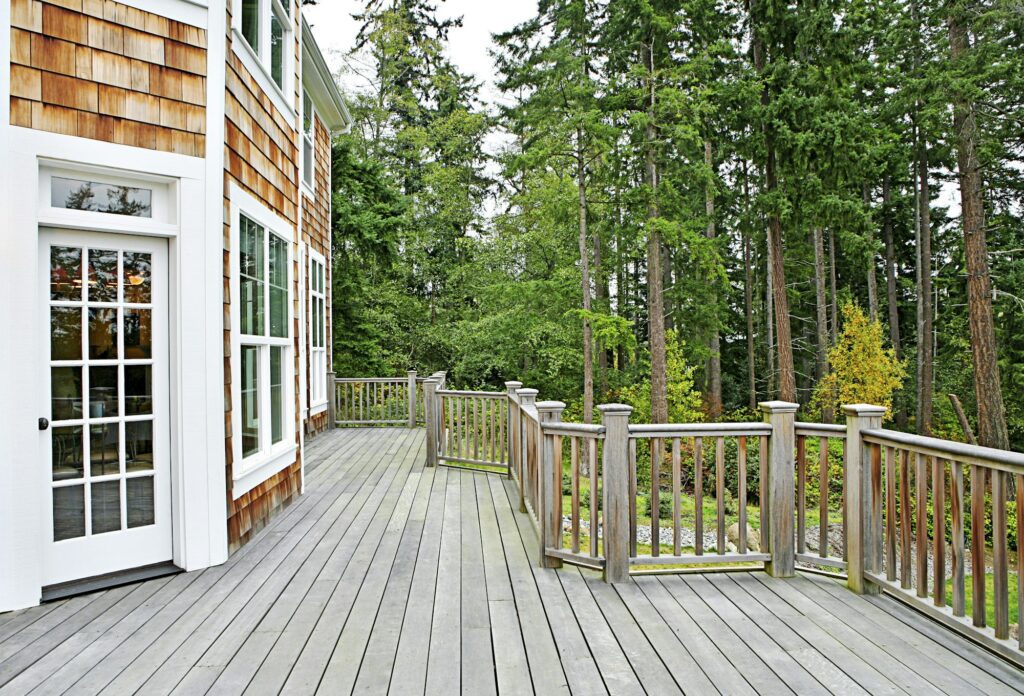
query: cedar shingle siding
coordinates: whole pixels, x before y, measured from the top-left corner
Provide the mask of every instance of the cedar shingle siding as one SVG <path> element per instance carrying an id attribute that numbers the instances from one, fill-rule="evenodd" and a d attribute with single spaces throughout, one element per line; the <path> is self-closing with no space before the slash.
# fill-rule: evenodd
<path id="1" fill-rule="evenodd" d="M 11 0 L 11 125 L 200 157 L 205 152 L 207 36 L 205 30 L 108 0 Z"/>

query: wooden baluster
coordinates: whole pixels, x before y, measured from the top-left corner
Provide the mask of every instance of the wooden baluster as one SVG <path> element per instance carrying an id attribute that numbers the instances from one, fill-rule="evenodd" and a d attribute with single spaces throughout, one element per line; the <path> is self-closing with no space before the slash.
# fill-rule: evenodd
<path id="1" fill-rule="evenodd" d="M 473 451 L 473 460 L 480 460 L 479 451 L 480 438 L 479 421 L 479 399 L 474 397 L 469 399 L 472 407 L 473 429 L 472 443 Z"/>
<path id="2" fill-rule="evenodd" d="M 571 540 L 573 553 L 579 553 L 580 545 L 580 438 L 572 437 L 570 441 L 571 449 Z"/>
<path id="3" fill-rule="evenodd" d="M 673 554 L 677 556 L 681 555 L 681 445 L 680 438 L 672 438 L 672 472 L 673 536 Z"/>
<path id="4" fill-rule="evenodd" d="M 505 425 L 507 418 L 507 405 L 505 399 L 501 399 L 496 402 L 496 411 L 498 434 L 497 433 L 499 454 L 498 461 L 504 464 L 508 464 L 508 459 L 506 449 L 506 442 Z"/>
<path id="5" fill-rule="evenodd" d="M 848 562 L 848 549 L 849 525 L 847 485 L 845 474 L 842 478 L 841 501 L 842 535 L 843 540 L 842 553 L 843 560 Z M 849 467 L 848 452 L 848 443 L 846 439 L 842 440 L 843 448 L 842 456 L 843 464 L 843 472 Z"/>
<path id="6" fill-rule="evenodd" d="M 819 556 L 823 558 L 829 556 L 829 473 L 828 446 L 829 440 L 822 436 L 819 441 Z"/>
<path id="7" fill-rule="evenodd" d="M 868 570 L 876 575 L 880 574 L 884 548 L 883 539 L 882 509 L 883 501 L 881 451 L 881 445 L 873 444 L 870 451 L 870 460 L 871 468 L 870 472 L 871 502 L 871 522 L 870 526 L 872 543 L 871 548 L 872 552 L 866 564 Z"/>
<path id="8" fill-rule="evenodd" d="M 446 396 L 444 401 L 447 412 L 448 425 L 447 440 L 447 453 L 449 457 L 455 456 L 455 449 L 454 410 L 452 407 L 452 398 L 447 396 Z"/>
<path id="9" fill-rule="evenodd" d="M 637 512 L 636 508 L 637 474 L 637 440 L 630 438 L 628 449 L 629 454 L 628 459 L 628 501 L 629 523 L 629 553 L 630 557 L 637 557 Z"/>
<path id="10" fill-rule="evenodd" d="M 964 492 L 963 467 L 961 463 L 953 460 L 951 470 L 952 479 L 951 490 L 952 546 L 952 573 L 953 587 L 952 608 L 954 616 L 965 616 L 964 522 L 964 515 L 963 498 Z"/>
<path id="11" fill-rule="evenodd" d="M 896 464 L 896 450 L 891 446 L 886 448 L 885 474 L 886 482 L 886 514 L 885 518 L 886 526 L 886 579 L 891 582 L 896 581 L 896 474 L 895 470 Z"/>
<path id="12" fill-rule="evenodd" d="M 703 555 L 703 463 L 702 438 L 696 437 L 694 440 L 694 462 L 695 468 L 694 477 L 695 523 L 695 555 Z"/>
<path id="13" fill-rule="evenodd" d="M 918 597 L 926 598 L 928 594 L 928 559 L 927 555 L 928 543 L 927 518 L 928 477 L 925 456 L 916 452 L 916 469 L 915 473 L 916 491 L 916 518 L 916 592 Z"/>
<path id="14" fill-rule="evenodd" d="M 738 527 L 738 552 L 746 555 L 748 546 L 747 535 L 747 441 L 745 435 L 738 438 L 737 482 Z"/>
<path id="15" fill-rule="evenodd" d="M 970 483 L 971 487 L 971 548 L 972 570 L 972 620 L 974 626 L 983 627 L 987 626 L 986 607 L 985 569 L 986 565 L 985 552 L 985 500 L 986 472 L 981 466 L 971 465 Z"/>
<path id="16" fill-rule="evenodd" d="M 716 488 L 717 554 L 726 554 L 725 497 L 724 441 L 724 437 L 718 437 L 715 441 Z"/>
<path id="17" fill-rule="evenodd" d="M 1024 529 L 1024 475 L 1019 474 L 1014 475 L 1016 492 L 1016 503 L 1015 508 L 1016 514 L 1017 578 L 1018 608 L 1018 650 L 1024 650 L 1024 544 L 1021 539 L 1021 534 Z"/>
<path id="18" fill-rule="evenodd" d="M 932 521 L 933 537 L 933 602 L 935 606 L 942 607 L 946 606 L 945 595 L 945 469 L 944 463 L 940 458 L 932 457 L 932 483 L 933 517 Z"/>
<path id="19" fill-rule="evenodd" d="M 994 631 L 996 639 L 1008 639 L 1009 633 L 1008 581 L 1006 490 L 1007 473 L 994 469 L 991 473 L 992 481 L 992 528 L 993 550 L 992 554 L 993 576 Z"/>
<path id="20" fill-rule="evenodd" d="M 663 444 L 662 439 L 654 438 L 650 441 L 651 469 L 651 489 L 649 502 L 651 523 L 650 528 L 651 542 L 651 555 L 656 557 L 660 555 L 660 463 Z"/>
<path id="21" fill-rule="evenodd" d="M 759 438 L 759 518 L 760 546 L 763 552 L 769 548 L 770 516 L 770 496 L 766 484 L 768 478 L 767 469 L 768 436 L 762 434 Z"/>
<path id="22" fill-rule="evenodd" d="M 499 463 L 502 461 L 498 451 L 497 441 L 497 430 L 496 425 L 497 417 L 496 413 L 498 402 L 494 399 L 486 401 L 487 405 L 489 417 L 489 460 Z M 561 450 L 559 450 L 559 466 L 561 463 Z"/>
<path id="23" fill-rule="evenodd" d="M 590 476 L 590 555 L 595 558 L 599 556 L 598 542 L 599 538 L 599 516 L 600 502 L 599 477 L 597 455 L 597 438 L 587 438 L 587 446 L 588 468 Z"/>
<path id="24" fill-rule="evenodd" d="M 912 554 L 911 547 L 911 510 L 909 460 L 911 454 L 907 451 L 903 451 L 900 460 L 899 502 L 900 508 L 900 584 L 903 589 L 909 589 L 911 585 Z"/>
<path id="25" fill-rule="evenodd" d="M 807 477 L 806 454 L 806 437 L 801 435 L 797 437 L 797 475 L 796 479 L 797 503 L 796 544 L 797 553 L 805 553 L 806 549 L 806 495 Z"/>

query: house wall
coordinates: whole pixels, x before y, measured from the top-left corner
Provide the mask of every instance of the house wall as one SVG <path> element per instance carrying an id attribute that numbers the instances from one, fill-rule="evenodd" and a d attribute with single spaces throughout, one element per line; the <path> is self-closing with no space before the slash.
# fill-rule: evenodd
<path id="1" fill-rule="evenodd" d="M 326 299 L 327 347 L 328 372 L 332 371 L 332 354 L 330 337 L 332 336 L 331 287 L 331 135 L 318 117 L 315 122 L 314 133 L 315 164 L 314 171 L 315 183 L 314 196 L 310 197 L 304 189 L 302 196 L 302 238 L 304 243 L 326 258 L 326 273 L 325 286 L 328 290 Z M 328 429 L 328 412 L 324 410 L 307 417 L 306 430 L 312 435 Z M 311 364 L 311 331 L 306 330 L 305 345 L 306 374 L 312 377 Z M 311 326 L 310 306 L 307 301 L 303 310 L 306 317 L 305 326 Z M 306 405 L 310 403 L 310 387 L 307 380 L 304 397 Z M 308 272 L 305 278 L 304 296 L 310 296 Z M 330 385 L 327 398 L 331 398 Z"/>
<path id="2" fill-rule="evenodd" d="M 227 519 L 229 548 L 235 551 L 263 527 L 275 511 L 290 502 L 302 489 L 301 448 L 292 464 L 236 498 L 233 493 L 233 455 L 231 365 L 232 360 L 230 327 L 231 229 L 229 183 L 234 182 L 292 225 L 293 240 L 297 237 L 298 213 L 298 139 L 299 135 L 297 117 L 280 112 L 232 49 L 232 42 L 237 40 L 231 28 L 231 10 L 229 1 L 226 40 L 224 218 L 223 280 L 224 284 L 224 351 L 225 445 L 227 476 Z M 298 254 L 293 252 L 293 317 L 294 397 L 298 405 L 299 393 Z M 299 24 L 297 17 L 292 32 L 295 70 L 299 65 Z M 300 81 L 297 75 L 293 81 L 296 90 L 286 97 L 298 110 Z M 295 408 L 295 434 L 297 448 L 300 444 L 301 408 Z"/>
<path id="3" fill-rule="evenodd" d="M 206 114 L 207 30 L 109 0 L 11 0 L 10 125 L 191 156 L 201 157 L 205 154 Z"/>

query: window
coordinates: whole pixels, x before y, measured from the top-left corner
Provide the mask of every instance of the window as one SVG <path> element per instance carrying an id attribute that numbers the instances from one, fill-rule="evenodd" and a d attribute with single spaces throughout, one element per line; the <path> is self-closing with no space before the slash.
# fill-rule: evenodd
<path id="1" fill-rule="evenodd" d="M 278 88 L 285 91 L 288 57 L 287 47 L 292 35 L 291 8 L 289 0 L 240 0 L 240 19 L 238 23 L 239 33 L 251 49 Z"/>
<path id="2" fill-rule="evenodd" d="M 152 217 L 152 189 L 142 188 L 54 176 L 51 180 L 51 207 L 58 208 L 91 211 L 139 217 Z"/>
<path id="3" fill-rule="evenodd" d="M 239 293 L 241 450 L 244 470 L 244 461 L 272 453 L 275 447 L 286 440 L 287 407 L 284 388 L 287 383 L 286 367 L 291 347 L 289 324 L 288 242 L 264 226 L 242 213 L 239 217 L 238 263 Z"/>
<path id="4" fill-rule="evenodd" d="M 303 181 L 309 188 L 314 188 L 314 168 L 315 160 L 314 137 L 314 114 L 312 101 L 308 92 L 304 88 L 303 93 L 303 148 L 302 153 Z"/>
<path id="5" fill-rule="evenodd" d="M 323 255 L 310 251 L 309 283 L 310 289 L 310 322 L 309 326 L 310 346 L 310 396 L 311 408 L 326 405 L 328 397 L 327 392 L 327 353 L 325 263 Z"/>

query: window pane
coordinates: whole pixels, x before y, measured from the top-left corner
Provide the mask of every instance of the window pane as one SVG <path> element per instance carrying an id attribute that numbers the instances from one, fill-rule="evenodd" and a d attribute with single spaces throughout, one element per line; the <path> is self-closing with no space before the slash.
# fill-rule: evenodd
<path id="1" fill-rule="evenodd" d="M 89 367 L 89 418 L 101 418 L 117 416 L 119 411 L 118 404 L 118 368 L 115 366 Z"/>
<path id="2" fill-rule="evenodd" d="M 53 529 L 54 541 L 85 536 L 85 520 L 84 489 L 83 485 L 76 486 L 54 488 L 52 504 L 53 516 Z"/>
<path id="3" fill-rule="evenodd" d="M 284 408 L 283 395 L 283 347 L 271 347 L 271 400 L 272 422 L 272 443 L 276 444 L 283 439 Z"/>
<path id="4" fill-rule="evenodd" d="M 92 483 L 91 488 L 92 534 L 98 534 L 121 530 L 120 480 Z"/>
<path id="5" fill-rule="evenodd" d="M 152 312 L 148 309 L 125 309 L 124 314 L 124 333 L 125 359 L 150 359 L 152 355 Z"/>
<path id="6" fill-rule="evenodd" d="M 241 350 L 241 396 L 242 456 L 246 457 L 258 452 L 260 448 L 259 443 L 259 348 L 255 346 L 243 346 Z"/>
<path id="7" fill-rule="evenodd" d="M 78 248 L 54 247 L 51 250 L 51 269 L 50 296 L 51 300 L 81 300 L 82 276 L 82 269 L 81 262 L 82 250 Z"/>
<path id="8" fill-rule="evenodd" d="M 51 419 L 55 421 L 75 419 L 82 417 L 82 367 L 52 367 L 51 372 Z"/>
<path id="9" fill-rule="evenodd" d="M 89 359 L 117 359 L 118 355 L 117 324 L 117 309 L 89 309 Z"/>
<path id="10" fill-rule="evenodd" d="M 155 519 L 154 502 L 154 479 L 150 476 L 140 477 L 126 479 L 127 527 L 132 528 L 154 524 Z"/>
<path id="11" fill-rule="evenodd" d="M 124 301 L 130 303 L 151 303 L 151 254 L 143 253 L 125 252 L 123 256 L 124 294 Z"/>
<path id="12" fill-rule="evenodd" d="M 118 251 L 112 251 L 91 249 L 88 253 L 89 263 L 88 300 L 92 302 L 117 302 L 118 259 Z"/>
<path id="13" fill-rule="evenodd" d="M 105 424 L 91 425 L 89 430 L 90 438 L 90 471 L 92 476 L 100 476 L 120 473 L 119 423 L 107 423 Z"/>
<path id="14" fill-rule="evenodd" d="M 82 313 L 80 309 L 73 307 L 54 307 L 50 309 L 51 317 L 51 360 L 77 360 L 82 358 Z"/>
<path id="15" fill-rule="evenodd" d="M 51 177 L 51 205 L 58 208 L 73 209 L 141 217 L 152 217 L 152 190 L 134 187 L 58 177 Z"/>
<path id="16" fill-rule="evenodd" d="M 125 375 L 125 415 L 140 415 L 152 413 L 152 367 L 147 365 L 130 365 L 124 367 Z"/>
<path id="17" fill-rule="evenodd" d="M 259 0 L 242 0 L 241 14 L 242 34 L 246 41 L 254 51 L 259 52 Z"/>
<path id="18" fill-rule="evenodd" d="M 312 132 L 312 124 L 313 122 L 311 97 L 307 91 L 303 90 L 303 132 L 308 135 Z"/>
<path id="19" fill-rule="evenodd" d="M 125 426 L 126 454 L 126 471 L 130 472 L 146 470 L 152 470 L 154 461 L 153 432 L 153 422 L 147 421 L 126 422 Z"/>
<path id="20" fill-rule="evenodd" d="M 71 427 L 53 427 L 51 444 L 52 476 L 54 481 L 82 478 L 84 474 L 83 443 L 83 429 L 80 425 Z"/>
<path id="21" fill-rule="evenodd" d="M 242 334 L 257 335 L 264 335 L 263 317 L 264 312 L 264 229 L 242 215 L 240 222 L 240 326 Z"/>
<path id="22" fill-rule="evenodd" d="M 280 21 L 275 14 L 272 14 L 270 19 L 271 35 L 271 77 L 278 86 L 283 87 L 284 64 L 284 42 L 283 29 Z"/>
<path id="23" fill-rule="evenodd" d="M 287 279 L 288 275 L 287 262 L 287 242 L 275 235 L 270 235 L 270 281 L 271 285 L 270 294 L 270 335 L 276 337 L 288 337 L 287 321 L 288 311 L 287 303 L 288 299 Z"/>

